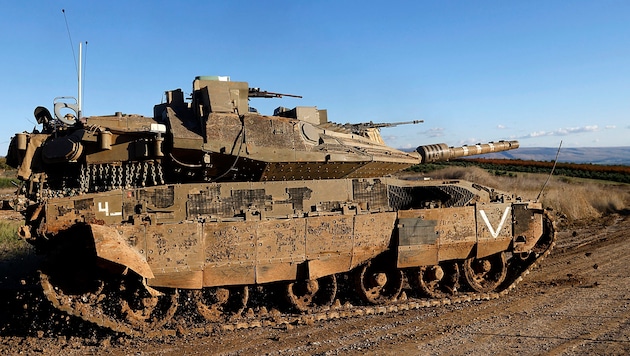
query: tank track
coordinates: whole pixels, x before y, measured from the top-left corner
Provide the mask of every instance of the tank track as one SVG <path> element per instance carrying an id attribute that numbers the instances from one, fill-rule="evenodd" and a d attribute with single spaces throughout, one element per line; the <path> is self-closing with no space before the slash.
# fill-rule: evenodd
<path id="1" fill-rule="evenodd" d="M 48 275 L 40 271 L 40 278 L 44 294 L 54 307 L 70 315 L 96 325 L 128 336 L 153 338 L 183 334 L 205 334 L 260 327 L 291 327 L 288 325 L 309 325 L 328 320 L 357 317 L 369 315 L 394 313 L 402 311 L 487 300 L 494 300 L 505 296 L 517 287 L 526 275 L 550 254 L 556 243 L 556 224 L 547 210 L 544 217 L 546 235 L 541 238 L 535 248 L 535 255 L 526 262 L 518 265 L 519 270 L 512 270 L 504 283 L 499 287 L 499 291 L 486 293 L 460 292 L 452 296 L 432 299 L 417 297 L 409 297 L 403 292 L 396 302 L 383 305 L 352 305 L 348 303 L 341 305 L 337 299 L 332 307 L 323 307 L 310 314 L 282 313 L 274 309 L 270 311 L 261 306 L 255 313 L 251 308 L 240 315 L 234 316 L 223 322 L 207 322 L 204 326 L 189 325 L 183 318 L 170 320 L 166 325 L 159 324 L 135 325 L 125 320 L 116 319 L 95 306 L 104 296 L 96 294 L 79 298 L 72 296 L 60 295 L 51 283 Z"/>

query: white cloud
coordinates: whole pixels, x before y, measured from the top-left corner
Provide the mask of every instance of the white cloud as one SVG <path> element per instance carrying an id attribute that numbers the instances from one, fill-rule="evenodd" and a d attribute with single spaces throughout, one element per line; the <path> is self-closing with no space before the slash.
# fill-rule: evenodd
<path id="1" fill-rule="evenodd" d="M 466 145 L 475 145 L 481 142 L 482 141 L 477 138 L 470 138 L 463 140 L 459 141 L 459 145 L 461 146 Z"/>
<path id="2" fill-rule="evenodd" d="M 500 124 L 496 126 L 498 127 L 496 128 L 500 129 L 504 129 L 508 128 L 504 125 Z"/>
<path id="3" fill-rule="evenodd" d="M 547 136 L 551 134 L 545 131 L 536 131 L 538 132 L 533 132 L 528 135 L 520 137 L 521 138 L 534 137 Z"/>
<path id="4" fill-rule="evenodd" d="M 616 129 L 616 125 L 608 125 L 604 127 L 606 128 L 604 129 Z"/>
<path id="5" fill-rule="evenodd" d="M 436 127 L 428 130 L 422 131 L 419 133 L 428 137 L 440 137 L 444 136 L 444 131 L 445 129 L 441 127 Z"/>
<path id="6" fill-rule="evenodd" d="M 533 138 L 547 136 L 565 136 L 573 134 L 581 133 L 586 132 L 594 132 L 599 131 L 598 125 L 586 125 L 588 126 L 579 127 L 561 128 L 554 131 L 536 131 L 518 138 L 522 139 Z"/>

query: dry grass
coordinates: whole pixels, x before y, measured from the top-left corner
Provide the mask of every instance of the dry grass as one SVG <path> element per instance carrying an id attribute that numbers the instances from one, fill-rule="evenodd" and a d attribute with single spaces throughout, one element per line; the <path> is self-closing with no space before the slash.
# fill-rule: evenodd
<path id="1" fill-rule="evenodd" d="M 21 241 L 21 238 L 17 234 L 17 230 L 21 223 L 17 221 L 8 221 L 0 220 L 0 242 L 4 242 L 13 243 Z"/>
<path id="2" fill-rule="evenodd" d="M 603 214 L 622 211 L 630 207 L 630 185 L 608 184 L 596 181 L 575 180 L 554 176 L 550 180 L 540 199 L 544 206 L 549 207 L 573 220 L 597 218 Z M 471 181 L 513 193 L 527 200 L 535 200 L 548 176 L 538 174 L 527 174 L 519 173 L 517 177 L 494 176 L 482 169 L 475 167 L 449 167 L 429 174 L 432 178 L 445 179 L 459 179 Z"/>
<path id="3" fill-rule="evenodd" d="M 5 262 L 23 258 L 26 256 L 34 255 L 34 248 L 23 239 L 18 236 L 17 232 L 18 228 L 22 223 L 21 221 L 13 220 L 5 220 L 0 217 L 0 269 L 2 269 L 1 265 Z"/>

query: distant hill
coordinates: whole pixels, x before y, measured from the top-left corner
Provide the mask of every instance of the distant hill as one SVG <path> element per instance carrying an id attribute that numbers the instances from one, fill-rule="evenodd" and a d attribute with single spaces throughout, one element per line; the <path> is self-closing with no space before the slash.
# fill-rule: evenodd
<path id="1" fill-rule="evenodd" d="M 558 160 L 559 162 L 576 163 L 588 163 L 606 165 L 630 165 L 630 147 L 584 147 L 582 148 L 561 148 Z M 522 147 L 514 150 L 499 152 L 478 156 L 476 157 L 517 159 L 543 161 L 551 161 L 555 159 L 557 148 L 539 147 Z"/>

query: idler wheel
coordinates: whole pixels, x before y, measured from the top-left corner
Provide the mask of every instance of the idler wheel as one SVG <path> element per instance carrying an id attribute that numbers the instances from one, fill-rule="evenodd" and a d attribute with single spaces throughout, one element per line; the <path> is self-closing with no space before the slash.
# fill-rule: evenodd
<path id="1" fill-rule="evenodd" d="M 286 296 L 288 301 L 292 307 L 299 311 L 305 312 L 310 311 L 320 306 L 328 306 L 332 304 L 336 295 L 337 289 L 337 283 L 335 275 L 328 275 L 315 280 L 302 280 L 288 283 L 286 289 Z"/>
<path id="2" fill-rule="evenodd" d="M 211 287 L 193 291 L 192 295 L 198 313 L 205 319 L 209 321 L 217 321 L 223 316 L 229 317 L 240 314 L 246 307 L 249 297 L 249 290 L 247 286 L 235 286 L 233 287 Z"/>
<path id="3" fill-rule="evenodd" d="M 463 264 L 465 282 L 475 291 L 482 293 L 492 291 L 499 287 L 504 280 L 507 274 L 507 263 L 505 254 L 502 252 L 493 255 L 478 259 L 479 258 L 472 257 L 465 260 Z"/>
<path id="4" fill-rule="evenodd" d="M 459 285 L 460 274 L 458 265 L 455 263 L 445 263 L 440 265 L 426 266 L 410 270 L 408 276 L 410 282 L 415 287 L 424 295 L 433 298 L 442 298 L 446 296 L 455 294 Z"/>
<path id="5" fill-rule="evenodd" d="M 391 265 L 384 260 L 378 260 L 376 261 L 371 261 L 364 265 L 357 268 L 354 277 L 356 290 L 361 298 L 365 301 L 372 304 L 380 304 L 395 301 L 402 290 L 403 280 L 403 275 L 402 271 Z M 378 263 L 380 261 L 383 263 Z"/>
<path id="6" fill-rule="evenodd" d="M 162 293 L 147 288 L 139 281 L 132 281 L 126 278 L 121 285 L 122 296 L 120 301 L 121 307 L 121 312 L 130 323 L 143 329 L 152 329 L 157 328 L 165 324 L 171 320 L 177 309 L 179 293 L 175 288 Z"/>

